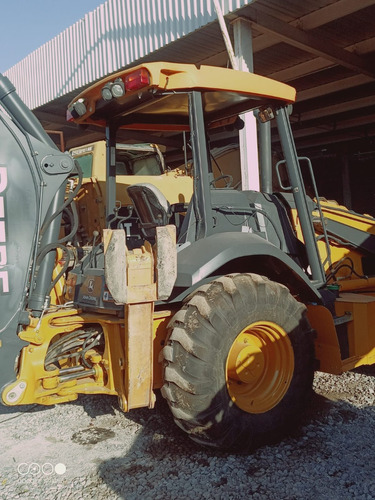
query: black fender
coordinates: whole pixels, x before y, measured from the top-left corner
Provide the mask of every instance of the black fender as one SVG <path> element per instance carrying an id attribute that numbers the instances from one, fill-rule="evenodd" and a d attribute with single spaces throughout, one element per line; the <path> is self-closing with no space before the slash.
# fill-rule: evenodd
<path id="1" fill-rule="evenodd" d="M 183 245 L 178 249 L 177 260 L 177 277 L 175 285 L 178 300 L 189 294 L 192 290 L 218 276 L 235 272 L 251 272 L 263 275 L 273 280 L 286 285 L 292 293 L 300 295 L 303 300 L 321 303 L 322 299 L 318 290 L 294 260 L 274 245 L 256 234 L 236 232 L 225 232 L 211 235 L 187 245 Z"/>

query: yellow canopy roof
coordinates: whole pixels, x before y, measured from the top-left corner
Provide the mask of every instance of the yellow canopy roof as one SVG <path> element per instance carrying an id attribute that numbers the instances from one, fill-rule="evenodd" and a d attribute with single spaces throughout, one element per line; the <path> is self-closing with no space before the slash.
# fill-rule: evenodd
<path id="1" fill-rule="evenodd" d="M 143 64 L 117 73 L 100 80 L 77 96 L 69 105 L 70 110 L 77 101 L 83 102 L 84 106 L 81 116 L 74 118 L 77 123 L 105 125 L 107 121 L 116 118 L 122 128 L 151 130 L 186 129 L 188 125 L 188 106 L 187 91 L 201 90 L 206 119 L 211 123 L 224 120 L 238 114 L 276 101 L 287 104 L 295 102 L 296 90 L 291 86 L 251 73 L 218 67 L 208 66 L 197 67 L 193 65 L 162 62 Z M 127 90 L 124 96 L 107 101 L 102 98 L 102 87 L 118 79 L 125 83 L 135 75 L 142 74 L 145 78 L 140 88 Z"/>

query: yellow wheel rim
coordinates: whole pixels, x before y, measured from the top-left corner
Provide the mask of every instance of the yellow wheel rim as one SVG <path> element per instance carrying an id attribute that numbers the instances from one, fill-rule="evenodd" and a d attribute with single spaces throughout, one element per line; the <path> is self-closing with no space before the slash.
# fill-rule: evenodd
<path id="1" fill-rule="evenodd" d="M 229 394 L 233 402 L 240 408 L 249 413 L 263 413 L 275 407 L 282 399 L 288 390 L 294 371 L 294 352 L 287 333 L 278 325 L 272 322 L 260 321 L 252 324 L 242 330 L 233 343 L 229 352 L 226 365 L 226 383 Z"/>

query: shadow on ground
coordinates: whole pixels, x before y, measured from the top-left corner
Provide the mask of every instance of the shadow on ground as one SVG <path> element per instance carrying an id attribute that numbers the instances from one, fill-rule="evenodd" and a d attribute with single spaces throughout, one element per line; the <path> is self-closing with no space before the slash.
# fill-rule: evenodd
<path id="1" fill-rule="evenodd" d="M 262 500 L 278 498 L 301 500 L 330 498 L 340 500 L 375 494 L 374 461 L 375 446 L 372 439 L 375 429 L 375 410 L 371 407 L 357 408 L 348 403 L 332 401 L 315 393 L 303 416 L 301 425 L 279 443 L 257 449 L 251 454 L 231 454 L 200 447 L 191 441 L 174 423 L 165 402 L 159 400 L 155 410 L 134 410 L 126 416 L 143 426 L 127 455 L 100 463 L 98 468 L 100 477 L 112 490 L 116 498 L 135 500 L 141 496 L 145 499 L 166 499 L 235 498 L 256 493 Z M 293 493 L 284 498 L 280 484 L 291 484 Z M 358 460 L 362 467 L 358 478 Z"/>

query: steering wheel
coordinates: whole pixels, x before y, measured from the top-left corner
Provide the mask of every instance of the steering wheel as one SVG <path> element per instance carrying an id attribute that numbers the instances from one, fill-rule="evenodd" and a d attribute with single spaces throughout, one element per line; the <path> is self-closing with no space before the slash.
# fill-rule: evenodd
<path id="1" fill-rule="evenodd" d="M 226 182 L 225 188 L 227 188 L 231 187 L 233 181 L 233 177 L 231 175 L 227 174 L 224 174 L 214 179 L 210 182 L 210 186 L 214 186 L 215 183 L 220 180 L 224 179 L 228 179 L 227 184 Z"/>

